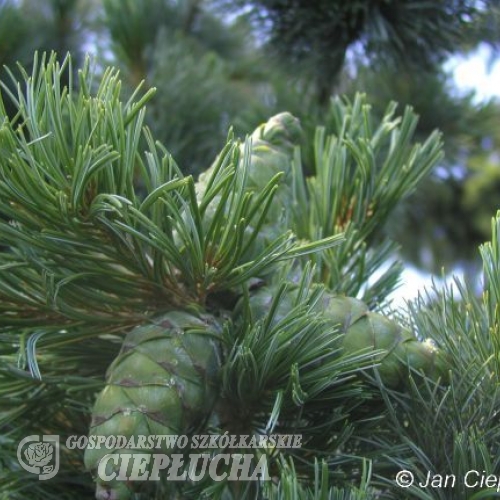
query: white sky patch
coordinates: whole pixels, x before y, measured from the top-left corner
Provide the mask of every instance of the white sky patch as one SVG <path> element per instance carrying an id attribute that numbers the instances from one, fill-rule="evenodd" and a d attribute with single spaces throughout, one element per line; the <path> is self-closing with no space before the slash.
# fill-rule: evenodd
<path id="1" fill-rule="evenodd" d="M 491 53 L 489 47 L 482 46 L 468 56 L 453 57 L 446 65 L 446 69 L 451 70 L 454 76 L 455 82 L 459 91 L 476 91 L 475 101 L 478 102 L 486 100 L 492 97 L 500 97 L 500 59 L 490 61 Z"/>
<path id="2" fill-rule="evenodd" d="M 456 272 L 452 273 L 444 278 L 427 273 L 423 273 L 415 267 L 407 264 L 401 276 L 401 281 L 402 285 L 393 292 L 389 297 L 394 308 L 405 308 L 407 301 L 411 301 L 417 299 L 419 294 L 425 298 L 429 292 L 433 297 L 435 289 L 440 290 L 451 287 L 455 289 L 454 279 L 457 277 L 461 280 L 461 272 Z"/>

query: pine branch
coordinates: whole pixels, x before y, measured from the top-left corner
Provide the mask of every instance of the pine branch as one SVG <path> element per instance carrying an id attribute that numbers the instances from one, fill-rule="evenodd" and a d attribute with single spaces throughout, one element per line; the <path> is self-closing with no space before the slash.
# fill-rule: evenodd
<path id="1" fill-rule="evenodd" d="M 303 176 L 299 155 L 295 156 L 293 175 L 293 230 L 301 238 L 312 240 L 344 232 L 344 244 L 315 256 L 319 280 L 336 292 L 350 296 L 358 296 L 371 305 L 380 304 L 396 285 L 402 267 L 393 265 L 374 283 L 367 286 L 369 279 L 379 271 L 396 249 L 396 245 L 381 241 L 381 230 L 398 203 L 412 192 L 418 183 L 442 157 L 440 136 L 436 131 L 422 144 L 412 142 L 418 118 L 409 107 L 400 118 L 396 116 L 396 103 L 391 103 L 380 122 L 376 122 L 364 95 L 358 93 L 353 102 L 337 99 L 333 101 L 328 121 L 330 133 L 324 128 L 317 128 L 314 145 L 315 157 L 315 176 L 307 179 Z"/>
<path id="2" fill-rule="evenodd" d="M 60 77 L 65 71 L 72 72 L 69 57 L 60 66 L 54 56 L 36 63 L 31 77 L 26 74 L 26 90 L 10 96 L 20 111 L 11 123 L 4 117 L 0 138 L 0 145 L 5 162 L 0 172 L 0 212 L 5 220 L 0 225 L 0 237 L 9 250 L 1 254 L 5 279 L 1 297 L 10 312 L 25 306 L 28 297 L 32 308 L 18 313 L 11 323 L 37 327 L 47 321 L 62 328 L 79 321 L 107 324 L 120 321 L 128 325 L 142 320 L 145 314 L 205 301 L 209 293 L 238 286 L 286 257 L 296 246 L 292 237 L 284 235 L 271 245 L 248 257 L 262 226 L 262 206 L 269 210 L 277 179 L 272 179 L 261 193 L 247 191 L 245 186 L 250 158 L 249 147 L 241 160 L 237 141 L 232 138 L 219 158 L 219 175 L 211 189 L 198 203 L 192 178 L 183 176 L 167 153 L 142 126 L 145 104 L 152 94 L 151 90 L 136 101 L 134 96 L 124 105 L 120 100 L 120 82 L 114 70 L 107 70 L 93 97 L 89 63 L 80 71 L 78 89 L 71 80 L 68 88 L 60 88 Z M 300 250 L 307 253 L 335 243 L 333 238 Z M 136 187 L 137 170 L 148 195 L 144 196 Z M 144 141 L 149 149 L 142 156 L 138 150 Z M 298 255 L 295 249 L 288 258 Z"/>
<path id="3" fill-rule="evenodd" d="M 374 483 L 391 490 L 393 483 L 389 480 L 398 470 L 405 469 L 412 471 L 417 481 L 424 484 L 429 470 L 436 473 L 449 472 L 462 479 L 471 470 L 484 471 L 484 475 L 495 474 L 500 466 L 496 451 L 497 443 L 500 438 L 497 424 L 500 395 L 498 387 L 499 324 L 498 319 L 499 253 L 500 213 L 492 222 L 492 240 L 479 248 L 483 260 L 484 278 L 483 291 L 479 296 L 472 285 L 458 280 L 452 285 L 440 291 L 437 286 L 410 305 L 409 314 L 419 334 L 430 337 L 447 353 L 451 377 L 450 387 L 439 387 L 430 382 L 412 385 L 408 394 L 387 392 L 384 397 L 388 411 L 390 432 L 380 433 L 368 444 L 380 450 L 385 450 L 393 465 L 374 479 Z M 497 494 L 496 488 L 478 484 L 469 488 L 458 480 L 456 485 L 441 489 L 410 487 L 405 498 L 443 499 L 468 497 L 491 498 Z M 401 490 L 393 492 L 388 498 L 401 498 Z M 395 443 L 403 443 L 403 447 L 396 451 Z"/>

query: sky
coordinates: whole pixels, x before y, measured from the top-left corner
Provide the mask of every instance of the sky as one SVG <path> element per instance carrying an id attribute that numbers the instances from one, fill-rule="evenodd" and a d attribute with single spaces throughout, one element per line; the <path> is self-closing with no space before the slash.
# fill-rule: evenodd
<path id="1" fill-rule="evenodd" d="M 475 91 L 475 102 L 485 101 L 493 97 L 500 99 L 500 58 L 493 64 L 488 65 L 489 57 L 488 49 L 482 47 L 468 57 L 453 58 L 446 67 L 452 72 L 459 91 Z M 402 275 L 402 286 L 391 295 L 394 307 L 404 306 L 406 300 L 417 298 L 419 292 L 423 292 L 425 288 L 430 289 L 433 279 L 438 286 L 444 283 L 450 284 L 454 281 L 452 276 L 444 281 L 437 277 L 422 273 L 414 267 L 408 265 Z"/>
<path id="2" fill-rule="evenodd" d="M 478 102 L 495 96 L 500 98 L 500 60 L 497 59 L 494 64 L 489 67 L 488 62 L 490 54 L 486 47 L 481 47 L 478 51 L 468 57 L 453 58 L 448 64 L 448 68 L 453 71 L 454 77 L 458 87 L 465 90 L 474 90 L 476 94 L 476 101 Z"/>

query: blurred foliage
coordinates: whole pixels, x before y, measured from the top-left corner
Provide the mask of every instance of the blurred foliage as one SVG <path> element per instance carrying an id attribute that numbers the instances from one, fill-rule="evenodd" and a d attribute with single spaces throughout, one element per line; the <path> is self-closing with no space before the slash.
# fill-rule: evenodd
<path id="1" fill-rule="evenodd" d="M 14 72 L 18 63 L 29 69 L 33 59 L 33 52 L 38 51 L 55 51 L 60 54 L 71 53 L 77 63 L 81 63 L 86 41 L 88 25 L 92 2 L 85 2 L 81 0 L 47 0 L 42 2 L 35 0 L 24 0 L 20 2 L 12 0 L 0 0 L 0 80 L 7 84 L 11 84 L 4 67 L 8 66 Z M 12 112 L 11 108 L 6 111 Z"/>
<path id="2" fill-rule="evenodd" d="M 234 1 L 214 0 L 215 4 L 227 9 L 245 9 L 253 21 L 266 36 L 268 49 L 276 56 L 309 71 L 315 81 L 317 97 L 321 105 L 326 105 L 337 82 L 349 52 L 355 44 L 362 49 L 364 56 L 375 62 L 382 61 L 386 64 L 390 62 L 397 67 L 436 69 L 450 53 L 454 53 L 464 38 L 464 33 L 470 33 L 467 38 L 476 41 L 490 35 L 491 28 L 483 14 L 485 8 L 496 6 L 495 0 L 486 0 L 480 4 L 471 0 L 441 0 L 432 2 L 411 0 L 362 0 L 347 2 L 340 0 L 238 0 Z"/>
<path id="3" fill-rule="evenodd" d="M 152 69 L 148 76 L 147 82 L 161 83 L 161 91 L 157 93 L 151 104 L 148 122 L 155 134 L 166 144 L 171 144 L 170 153 L 184 165 L 184 172 L 198 173 L 215 156 L 226 138 L 228 129 L 241 108 L 249 106 L 254 98 L 250 84 L 244 80 L 239 80 L 237 74 L 240 68 L 223 59 L 219 54 L 206 50 L 190 37 L 178 32 L 174 37 L 162 32 L 154 52 Z"/>
<path id="4" fill-rule="evenodd" d="M 151 103 L 148 124 L 163 143 L 167 145 L 177 161 L 185 166 L 186 172 L 199 172 L 216 154 L 225 141 L 228 129 L 242 109 L 251 107 L 255 99 L 254 82 L 265 77 L 256 60 L 258 56 L 248 42 L 252 36 L 249 31 L 249 26 L 239 21 L 229 24 L 207 12 L 200 1 L 172 2 L 157 0 L 148 2 L 105 0 L 104 24 L 109 32 L 110 44 L 114 58 L 113 63 L 121 69 L 130 90 L 143 81 L 159 90 Z"/>
<path id="5" fill-rule="evenodd" d="M 489 0 L 478 2 L 479 10 L 474 23 L 472 23 L 468 26 L 467 33 L 460 37 L 460 48 L 465 52 L 472 50 L 479 44 L 484 44 L 493 50 L 492 59 L 500 53 L 500 4 L 495 0 Z"/>

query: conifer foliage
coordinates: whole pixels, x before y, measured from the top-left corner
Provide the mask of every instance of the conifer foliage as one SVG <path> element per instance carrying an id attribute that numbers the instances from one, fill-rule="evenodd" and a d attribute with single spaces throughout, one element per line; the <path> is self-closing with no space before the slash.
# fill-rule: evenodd
<path id="1" fill-rule="evenodd" d="M 398 202 L 407 195 L 440 158 L 440 136 L 436 132 L 420 145 L 413 140 L 416 118 L 409 108 L 398 118 L 392 105 L 380 123 L 374 119 L 364 96 L 332 102 L 333 133 L 317 128 L 314 177 L 305 178 L 300 161 L 301 128 L 297 119 L 285 112 L 269 119 L 244 140 L 229 134 L 226 144 L 198 180 L 186 175 L 143 123 L 147 103 L 155 90 L 137 91 L 124 103 L 117 71 L 109 68 L 99 82 L 94 81 L 89 61 L 76 73 L 68 57 L 60 63 L 54 55 L 35 58 L 32 74 L 25 73 L 14 94 L 5 84 L 1 96 L 18 110 L 10 119 L 0 103 L 0 361 L 1 489 L 10 498 L 92 498 L 120 500 L 130 498 L 274 498 L 402 498 L 423 493 L 399 488 L 393 478 L 402 468 L 421 474 L 425 467 L 463 467 L 464 456 L 471 464 L 494 470 L 495 464 L 487 455 L 494 440 L 476 428 L 469 431 L 457 410 L 467 400 L 469 420 L 479 412 L 482 390 L 494 390 L 498 344 L 496 339 L 498 242 L 483 248 L 488 278 L 484 302 L 480 304 L 462 287 L 463 310 L 446 296 L 429 308 L 423 303 L 398 320 L 388 314 L 386 299 L 397 278 L 397 268 L 391 268 L 373 284 L 370 279 L 393 247 L 376 240 L 376 234 Z M 271 477 L 270 481 L 167 481 L 105 481 L 96 474 L 105 450 L 61 448 L 61 470 L 51 481 L 38 481 L 18 466 L 16 446 L 25 435 L 41 434 L 107 436 L 201 434 L 262 436 L 273 434 L 301 434 L 300 449 L 248 448 L 257 463 L 264 454 Z M 429 426 L 434 413 L 441 428 L 434 431 L 444 446 L 432 453 Z M 482 422 L 493 423 L 496 400 L 482 411 Z M 475 338 L 480 338 L 480 359 L 469 356 Z M 481 324 L 467 317 L 484 314 Z M 423 402 L 421 411 L 413 411 L 417 401 Z"/>

